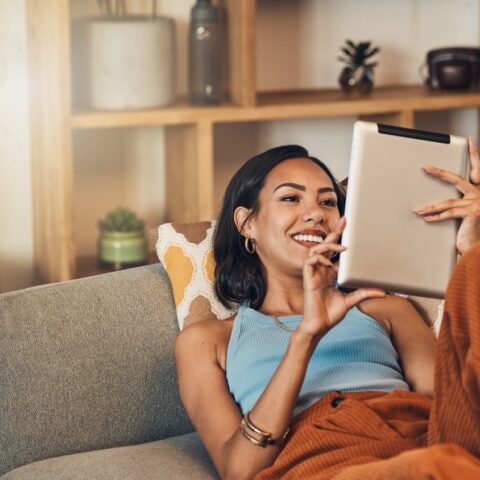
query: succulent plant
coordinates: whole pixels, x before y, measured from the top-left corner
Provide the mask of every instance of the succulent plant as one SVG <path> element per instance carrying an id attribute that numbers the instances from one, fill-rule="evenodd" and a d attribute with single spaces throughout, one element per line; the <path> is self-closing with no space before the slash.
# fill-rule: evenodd
<path id="1" fill-rule="evenodd" d="M 139 219 L 136 214 L 127 208 L 119 207 L 106 215 L 105 219 L 99 221 L 98 225 L 101 232 L 139 232 L 144 230 L 144 221 Z"/>
<path id="2" fill-rule="evenodd" d="M 371 42 L 360 42 L 356 43 L 351 40 L 346 40 L 345 46 L 341 47 L 341 50 L 344 55 L 337 58 L 339 60 L 347 64 L 351 69 L 355 69 L 359 67 L 363 67 L 369 69 L 373 69 L 377 64 L 377 62 L 369 62 L 368 60 L 381 50 L 377 47 L 371 48 Z"/>

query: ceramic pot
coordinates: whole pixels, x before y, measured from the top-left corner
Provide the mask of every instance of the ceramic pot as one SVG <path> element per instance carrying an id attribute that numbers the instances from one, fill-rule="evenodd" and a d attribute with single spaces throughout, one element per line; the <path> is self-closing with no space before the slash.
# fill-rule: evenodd
<path id="1" fill-rule="evenodd" d="M 373 72 L 371 68 L 361 67 L 353 68 L 348 66 L 343 69 L 339 78 L 339 83 L 343 91 L 348 94 L 352 94 L 357 93 L 361 95 L 366 95 L 370 93 L 374 84 Z"/>
<path id="2" fill-rule="evenodd" d="M 175 53 L 175 24 L 173 19 L 168 17 L 159 17 L 151 18 L 139 16 L 131 16 L 114 20 L 99 18 L 81 20 L 76 27 L 78 42 L 82 44 L 81 53 L 83 58 L 78 70 L 84 84 L 83 100 L 89 108 L 111 110 L 152 108 L 167 105 L 173 102 L 176 96 Z"/>
<path id="3" fill-rule="evenodd" d="M 137 232 L 101 232 L 98 244 L 98 253 L 100 264 L 113 268 L 115 270 L 146 264 L 148 255 L 147 243 L 145 235 L 143 231 Z"/>

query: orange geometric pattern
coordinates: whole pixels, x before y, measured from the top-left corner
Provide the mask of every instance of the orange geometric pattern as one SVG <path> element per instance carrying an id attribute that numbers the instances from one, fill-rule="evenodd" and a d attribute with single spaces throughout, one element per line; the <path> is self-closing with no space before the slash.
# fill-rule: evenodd
<path id="1" fill-rule="evenodd" d="M 225 319 L 230 317 L 237 311 L 227 309 L 221 304 L 214 292 L 214 273 L 215 265 L 212 247 L 213 234 L 215 221 L 184 224 L 165 223 L 158 227 L 158 239 L 156 245 L 158 257 L 168 274 L 171 282 L 180 330 L 192 323 L 207 319 Z"/>

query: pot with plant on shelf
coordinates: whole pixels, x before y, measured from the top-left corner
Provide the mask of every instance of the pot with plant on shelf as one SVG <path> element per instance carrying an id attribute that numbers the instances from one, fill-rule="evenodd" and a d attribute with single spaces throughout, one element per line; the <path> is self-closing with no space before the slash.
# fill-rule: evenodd
<path id="1" fill-rule="evenodd" d="M 73 77 L 75 102 L 84 107 L 99 110 L 125 110 L 158 108 L 166 106 L 174 102 L 176 95 L 176 26 L 173 18 L 157 14 L 157 0 L 147 0 L 132 2 L 125 0 L 97 0 L 100 15 L 82 18 L 74 20 L 73 37 L 73 46 L 76 53 L 76 60 L 73 65 L 74 71 Z M 136 4 L 138 10 L 143 3 L 143 14 L 129 12 L 129 3 Z"/>
<path id="2" fill-rule="evenodd" d="M 343 55 L 337 58 L 342 62 L 347 64 L 343 69 L 339 78 L 339 83 L 342 91 L 348 94 L 368 95 L 372 90 L 374 85 L 374 68 L 378 62 L 371 62 L 371 58 L 381 50 L 377 47 L 371 47 L 371 42 L 360 42 L 356 43 L 351 40 L 346 40 L 345 46 L 341 47 Z"/>
<path id="3" fill-rule="evenodd" d="M 143 265 L 147 263 L 148 252 L 146 236 L 144 230 L 144 222 L 137 217 L 135 213 L 126 208 L 119 207 L 115 210 L 107 214 L 103 220 L 100 220 L 98 225 L 100 233 L 98 244 L 99 265 L 115 270 Z"/>

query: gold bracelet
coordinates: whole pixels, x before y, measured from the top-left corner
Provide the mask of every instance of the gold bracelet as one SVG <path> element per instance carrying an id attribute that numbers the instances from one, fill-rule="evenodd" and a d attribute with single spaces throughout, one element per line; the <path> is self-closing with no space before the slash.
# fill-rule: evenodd
<path id="1" fill-rule="evenodd" d="M 287 436 L 289 432 L 288 428 L 283 435 L 278 439 L 273 439 L 271 433 L 263 431 L 258 427 L 252 423 L 249 417 L 249 411 L 247 411 L 244 416 L 240 425 L 241 432 L 245 438 L 261 448 L 264 448 L 269 445 L 283 445 Z M 247 428 L 261 437 L 258 438 L 247 431 Z"/>

